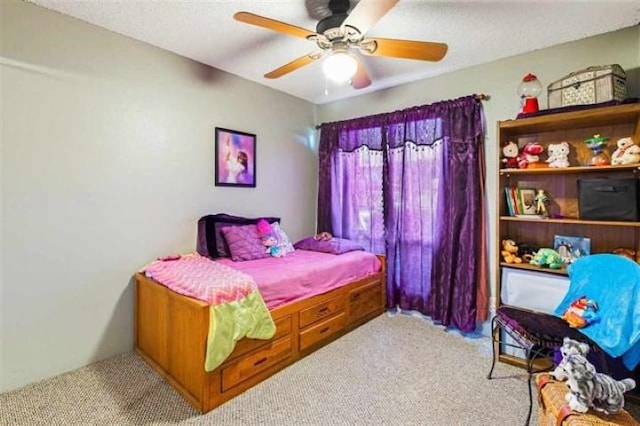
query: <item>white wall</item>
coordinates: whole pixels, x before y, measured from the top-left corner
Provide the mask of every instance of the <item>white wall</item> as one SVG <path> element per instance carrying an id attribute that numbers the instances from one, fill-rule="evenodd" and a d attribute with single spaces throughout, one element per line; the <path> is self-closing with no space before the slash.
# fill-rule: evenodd
<path id="1" fill-rule="evenodd" d="M 488 64 L 345 101 L 318 107 L 319 121 L 311 104 L 54 12 L 18 0 L 0 1 L 0 87 L 2 211 L 0 346 L 0 392 L 133 349 L 133 296 L 130 278 L 135 270 L 158 255 L 194 250 L 196 220 L 202 215 L 221 211 L 247 215 L 279 215 L 292 239 L 314 231 L 317 161 L 309 138 L 313 124 L 390 111 L 480 92 L 493 96 L 485 105 L 487 121 L 488 194 L 495 193 L 495 121 L 515 116 L 518 103 L 515 91 L 520 78 L 531 70 L 546 84 L 571 71 L 594 64 L 619 63 L 630 72 L 630 92 L 640 94 L 640 28 L 634 28 Z M 258 188 L 220 188 L 213 185 L 213 159 L 214 125 L 258 134 Z M 491 221 L 495 213 L 490 201 Z"/>
<path id="2" fill-rule="evenodd" d="M 137 269 L 157 256 L 195 250 L 196 221 L 202 215 L 221 211 L 247 215 L 281 215 L 284 228 L 294 239 L 314 232 L 317 160 L 307 138 L 315 122 L 312 104 L 63 15 L 20 1 L 1 1 L 0 6 L 1 23 L 0 48 L 2 183 L 2 268 L 0 392 L 133 349 L 133 294 L 130 278 Z M 257 189 L 215 187 L 213 183 L 213 153 L 215 125 L 257 134 Z"/>
<path id="3" fill-rule="evenodd" d="M 318 122 L 330 122 L 397 110 L 478 93 L 490 94 L 491 99 L 483 103 L 486 121 L 486 153 L 490 249 L 490 261 L 491 293 L 495 288 L 495 257 L 497 253 L 495 233 L 496 202 L 494 197 L 497 183 L 498 151 L 496 144 L 496 121 L 516 118 L 519 106 L 517 87 L 523 76 L 530 72 L 536 74 L 545 87 L 568 73 L 591 66 L 618 63 L 627 71 L 629 96 L 640 97 L 640 27 L 636 26 L 619 31 L 557 46 L 424 80 L 347 100 L 318 106 Z M 541 108 L 547 108 L 546 91 L 539 100 Z"/>

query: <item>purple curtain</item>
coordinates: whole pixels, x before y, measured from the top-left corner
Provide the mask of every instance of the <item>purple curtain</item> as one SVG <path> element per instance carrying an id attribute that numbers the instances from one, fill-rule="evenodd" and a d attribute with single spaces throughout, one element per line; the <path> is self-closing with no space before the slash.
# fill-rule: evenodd
<path id="1" fill-rule="evenodd" d="M 482 162 L 482 105 L 472 96 L 455 100 L 321 126 L 318 210 L 318 231 L 327 230 L 340 237 L 353 239 L 372 251 L 387 255 L 387 281 L 388 307 L 418 311 L 445 325 L 453 325 L 464 331 L 475 330 L 477 293 L 479 272 L 479 259 L 484 259 L 484 242 L 481 237 L 482 188 L 479 182 L 479 166 Z"/>
<path id="2" fill-rule="evenodd" d="M 478 282 L 479 277 L 486 276 L 483 272 L 486 262 L 486 251 L 483 206 L 484 191 L 482 162 L 484 137 L 482 105 L 473 98 L 464 98 L 442 104 L 437 107 L 438 113 L 442 119 L 442 133 L 445 150 L 443 177 L 443 190 L 439 195 L 438 216 L 440 220 L 437 247 L 435 251 L 433 284 L 426 314 L 446 326 L 452 325 L 465 332 L 470 332 L 475 329 L 477 316 L 477 306 L 486 306 L 485 301 L 477 301 L 478 286 L 486 286 L 486 282 Z"/>

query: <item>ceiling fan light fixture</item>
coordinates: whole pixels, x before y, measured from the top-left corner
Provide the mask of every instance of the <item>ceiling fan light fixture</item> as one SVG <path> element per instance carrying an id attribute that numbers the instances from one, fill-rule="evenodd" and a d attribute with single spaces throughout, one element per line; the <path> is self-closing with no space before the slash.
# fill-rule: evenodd
<path id="1" fill-rule="evenodd" d="M 357 73 L 358 63 L 355 57 L 348 53 L 342 51 L 338 51 L 333 53 L 324 60 L 322 67 L 324 73 L 327 78 L 337 83 L 343 83 L 348 81 Z"/>

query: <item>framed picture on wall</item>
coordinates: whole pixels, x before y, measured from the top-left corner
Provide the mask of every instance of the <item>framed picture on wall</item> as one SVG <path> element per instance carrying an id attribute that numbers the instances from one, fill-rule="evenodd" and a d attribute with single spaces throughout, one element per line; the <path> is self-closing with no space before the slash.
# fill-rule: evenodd
<path id="1" fill-rule="evenodd" d="M 216 127 L 215 132 L 215 186 L 256 187 L 256 135 L 239 131 Z"/>

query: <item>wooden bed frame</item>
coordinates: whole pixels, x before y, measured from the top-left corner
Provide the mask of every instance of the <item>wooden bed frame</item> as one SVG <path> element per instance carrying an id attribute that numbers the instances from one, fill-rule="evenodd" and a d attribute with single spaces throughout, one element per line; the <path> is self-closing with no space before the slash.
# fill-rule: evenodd
<path id="1" fill-rule="evenodd" d="M 235 349 L 222 365 L 209 373 L 204 370 L 206 344 L 209 321 L 209 306 L 204 302 L 178 294 L 142 274 L 136 274 L 135 344 L 137 353 L 162 376 L 190 403 L 202 413 L 206 413 L 300 359 L 384 312 L 386 301 L 386 265 L 384 257 L 378 256 L 383 266 L 380 272 L 319 295 L 275 308 L 270 312 L 277 326 L 276 335 L 271 340 L 243 339 L 238 342 Z"/>

